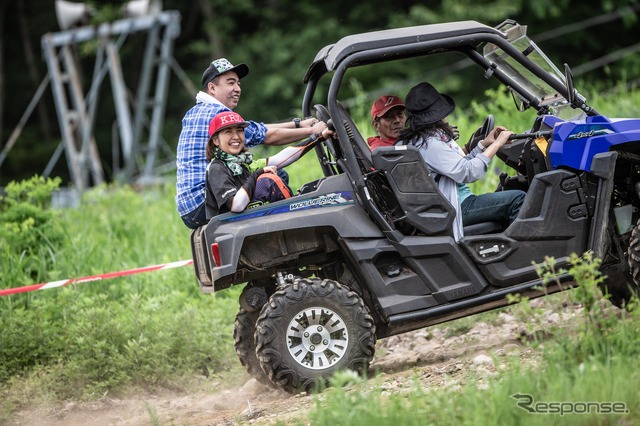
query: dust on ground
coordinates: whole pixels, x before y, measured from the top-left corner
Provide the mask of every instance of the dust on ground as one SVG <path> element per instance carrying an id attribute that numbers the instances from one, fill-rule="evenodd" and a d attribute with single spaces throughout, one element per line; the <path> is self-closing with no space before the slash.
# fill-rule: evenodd
<path id="1" fill-rule="evenodd" d="M 407 391 L 416 386 L 416 379 L 425 389 L 442 388 L 459 388 L 472 373 L 480 387 L 485 387 L 498 370 L 505 367 L 506 360 L 517 358 L 521 364 L 532 366 L 538 362 L 540 351 L 526 344 L 526 340 L 535 334 L 554 327 L 565 327 L 582 309 L 581 305 L 545 299 L 531 301 L 532 312 L 515 314 L 509 309 L 504 309 L 495 314 L 472 317 L 383 339 L 377 342 L 375 359 L 371 362 L 369 384 L 382 388 L 383 394 Z M 89 403 L 69 403 L 55 407 L 31 407 L 18 413 L 11 424 L 17 426 L 87 426 L 198 425 L 229 425 L 248 424 L 265 425 L 305 419 L 307 413 L 315 404 L 316 398 L 305 394 L 293 395 L 267 387 L 246 375 L 242 385 L 222 388 L 218 392 L 190 394 L 134 395 L 122 399 L 105 398 Z"/>

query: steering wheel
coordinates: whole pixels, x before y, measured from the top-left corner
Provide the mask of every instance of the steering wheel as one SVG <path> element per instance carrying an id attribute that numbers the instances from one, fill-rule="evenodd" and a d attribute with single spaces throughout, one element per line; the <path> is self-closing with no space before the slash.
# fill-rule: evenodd
<path id="1" fill-rule="evenodd" d="M 316 104 L 314 107 L 316 113 L 316 117 L 321 121 L 325 122 L 329 128 L 333 130 L 333 126 L 330 115 L 326 107 L 320 104 Z M 324 142 L 333 157 L 336 158 L 336 154 L 335 145 L 338 143 L 333 136 L 324 140 Z"/>
<path id="2" fill-rule="evenodd" d="M 331 119 L 330 115 L 327 109 L 324 105 L 320 104 L 315 104 L 314 107 L 316 114 L 317 119 L 326 123 Z"/>
<path id="3" fill-rule="evenodd" d="M 338 171 L 335 166 L 335 161 L 339 156 L 336 152 L 336 147 L 340 148 L 338 142 L 334 137 L 330 137 L 321 142 L 326 146 L 325 155 L 326 155 L 328 164 L 323 165 L 323 168 L 330 169 L 332 174 L 338 174 Z M 321 104 L 316 104 L 314 107 L 317 119 L 326 123 L 329 128 L 333 129 L 333 127 L 330 114 L 325 106 Z M 318 145 L 316 149 L 322 149 Z"/>
<path id="4" fill-rule="evenodd" d="M 469 154 L 476 146 L 479 142 L 487 137 L 491 131 L 495 126 L 495 120 L 493 115 L 489 114 L 485 119 L 480 127 L 474 132 L 465 146 Z"/>
<path id="5" fill-rule="evenodd" d="M 327 109 L 324 105 L 320 104 L 317 104 L 313 106 L 315 111 L 318 119 L 323 121 L 326 119 L 327 121 L 330 117 L 329 113 Z"/>
<path id="6" fill-rule="evenodd" d="M 570 67 L 566 62 L 564 65 L 564 69 L 565 81 L 568 94 L 568 98 L 567 101 L 572 105 L 574 105 L 576 98 L 576 92 L 574 87 L 573 76 Z"/>
<path id="7" fill-rule="evenodd" d="M 487 137 L 492 129 L 495 127 L 495 120 L 493 115 L 489 114 L 485 119 L 483 123 L 480 128 L 480 132 L 482 136 L 483 139 Z"/>

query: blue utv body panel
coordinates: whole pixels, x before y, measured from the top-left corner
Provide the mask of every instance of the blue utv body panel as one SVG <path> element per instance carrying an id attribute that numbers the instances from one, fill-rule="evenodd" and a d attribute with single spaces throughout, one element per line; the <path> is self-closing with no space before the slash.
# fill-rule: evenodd
<path id="1" fill-rule="evenodd" d="M 584 121 L 578 121 L 559 122 L 555 124 L 552 143 L 549 148 L 548 155 L 549 161 L 554 170 L 562 166 L 589 172 L 591 168 L 592 160 L 595 154 L 610 151 L 612 147 L 621 144 L 640 141 L 640 119 L 609 119 L 604 116 L 587 117 Z"/>

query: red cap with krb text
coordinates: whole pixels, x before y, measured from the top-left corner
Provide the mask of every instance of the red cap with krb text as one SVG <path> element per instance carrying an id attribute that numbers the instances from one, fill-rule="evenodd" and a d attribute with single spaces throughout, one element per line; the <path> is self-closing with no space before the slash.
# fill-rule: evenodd
<path id="1" fill-rule="evenodd" d="M 249 122 L 245 121 L 239 114 L 232 111 L 226 111 L 217 114 L 210 122 L 209 127 L 209 136 L 211 137 L 222 129 L 226 127 L 232 126 L 236 126 L 247 127 L 249 124 Z"/>
<path id="2" fill-rule="evenodd" d="M 401 97 L 389 95 L 385 95 L 378 98 L 373 104 L 371 110 L 371 116 L 373 120 L 387 113 L 391 109 L 395 107 L 407 108 L 406 107 Z"/>

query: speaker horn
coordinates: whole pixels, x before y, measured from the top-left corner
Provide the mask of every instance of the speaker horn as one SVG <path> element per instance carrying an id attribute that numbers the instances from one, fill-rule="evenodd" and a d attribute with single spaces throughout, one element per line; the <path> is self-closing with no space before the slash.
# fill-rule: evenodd
<path id="1" fill-rule="evenodd" d="M 55 10 L 57 19 L 59 26 L 62 30 L 66 30 L 72 27 L 87 23 L 92 11 L 90 7 L 83 3 L 79 3 L 62 0 L 55 0 Z"/>
<path id="2" fill-rule="evenodd" d="M 161 0 L 133 0 L 124 4 L 122 8 L 122 12 L 124 16 L 130 18 L 157 14 L 162 11 L 162 4 Z"/>

